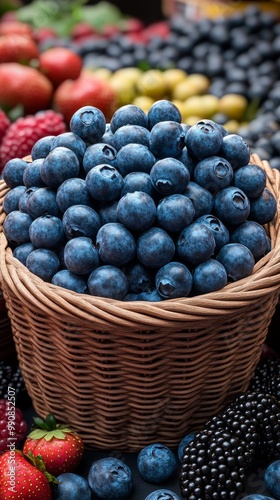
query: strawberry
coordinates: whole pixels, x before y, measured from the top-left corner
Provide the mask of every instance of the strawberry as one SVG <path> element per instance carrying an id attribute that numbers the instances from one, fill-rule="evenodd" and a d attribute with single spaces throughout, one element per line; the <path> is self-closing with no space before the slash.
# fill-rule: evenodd
<path id="1" fill-rule="evenodd" d="M 42 74 L 37 69 L 14 62 L 0 64 L 0 107 L 8 110 L 20 105 L 22 106 L 25 114 L 32 114 L 40 110 L 46 109 L 50 107 L 53 91 L 53 87 L 50 81 Z"/>
<path id="2" fill-rule="evenodd" d="M 37 44 L 28 36 L 17 34 L 7 34 L 0 36 L 0 63 L 17 62 L 23 64 L 28 64 L 31 60 L 39 58 L 39 50 Z"/>
<path id="3" fill-rule="evenodd" d="M 21 451 L 9 449 L 11 450 L 6 452 L 0 457 L 0 496 L 1 500 L 11 500 L 16 498 L 18 500 L 52 500 L 52 493 L 50 483 L 58 484 L 58 481 L 47 472 L 43 461 L 39 457 L 36 459 L 31 455 L 26 457 Z"/>
<path id="4" fill-rule="evenodd" d="M 68 80 L 61 83 L 55 91 L 53 101 L 55 109 L 59 112 L 62 113 L 67 124 L 69 124 L 72 115 L 81 107 L 87 105 L 91 105 L 100 109 L 104 114 L 108 122 L 116 109 L 117 103 L 117 97 L 116 92 L 110 83 L 90 73 L 82 72 L 81 76 L 77 79 L 72 81 Z"/>
<path id="5" fill-rule="evenodd" d="M 10 120 L 4 111 L 0 109 L 0 145 L 5 134 L 10 125 Z"/>
<path id="6" fill-rule="evenodd" d="M 10 159 L 17 157 L 24 157 L 30 154 L 33 146 L 39 139 L 48 135 L 57 135 L 66 131 L 66 126 L 62 115 L 52 110 L 45 111 L 39 112 L 34 115 L 28 115 L 24 117 L 21 117 L 11 124 L 3 138 L 0 147 L 0 171 Z"/>
<path id="7" fill-rule="evenodd" d="M 8 19 L 4 21 L 4 15 L 3 17 L 0 24 L 0 35 L 15 34 L 19 35 L 28 36 L 33 39 L 33 31 L 31 27 L 28 23 L 21 22 L 17 20 L 12 19 Z"/>
<path id="8" fill-rule="evenodd" d="M 42 52 L 39 57 L 39 70 L 46 76 L 47 76 L 54 86 L 56 88 L 59 84 L 68 79 L 72 79 L 73 80 L 78 78 L 80 74 L 82 69 L 83 63 L 82 57 L 77 54 L 71 50 L 65 47 L 53 47 Z"/>
<path id="9" fill-rule="evenodd" d="M 28 436 L 23 447 L 23 452 L 27 454 L 31 452 L 35 457 L 39 455 L 43 459 L 48 472 L 56 476 L 66 472 L 71 472 L 75 470 L 80 463 L 83 456 L 84 448 L 83 440 L 72 430 L 65 425 L 61 424 L 57 424 L 55 417 L 50 413 L 45 420 L 39 417 L 34 417 L 34 428 Z"/>

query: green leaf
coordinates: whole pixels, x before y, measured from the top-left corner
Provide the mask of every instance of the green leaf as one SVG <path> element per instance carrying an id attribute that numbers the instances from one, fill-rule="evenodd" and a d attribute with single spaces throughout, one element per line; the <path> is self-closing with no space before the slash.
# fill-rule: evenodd
<path id="1" fill-rule="evenodd" d="M 45 421 L 46 425 L 48 430 L 54 430 L 56 427 L 57 423 L 56 419 L 53 414 L 48 414 Z"/>
<path id="2" fill-rule="evenodd" d="M 65 433 L 60 430 L 57 429 L 53 431 L 53 436 L 58 439 L 63 439 L 64 441 L 65 437 Z"/>
<path id="3" fill-rule="evenodd" d="M 48 431 L 41 429 L 35 429 L 27 436 L 31 439 L 35 439 L 38 440 L 43 438 L 47 435 Z"/>

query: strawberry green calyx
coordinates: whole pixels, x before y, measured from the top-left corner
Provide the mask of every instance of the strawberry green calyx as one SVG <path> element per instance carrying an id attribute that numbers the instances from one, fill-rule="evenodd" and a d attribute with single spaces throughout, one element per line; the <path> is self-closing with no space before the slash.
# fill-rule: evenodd
<path id="1" fill-rule="evenodd" d="M 57 424 L 56 418 L 52 414 L 48 414 L 45 420 L 39 417 L 34 417 L 34 423 L 32 427 L 32 430 L 28 436 L 28 438 L 37 440 L 44 439 L 47 441 L 49 441 L 54 438 L 61 440 L 65 439 L 67 433 L 71 433 L 74 434 L 75 432 L 64 424 Z"/>
<path id="2" fill-rule="evenodd" d="M 35 467 L 41 471 L 45 476 L 49 483 L 54 484 L 59 484 L 59 482 L 56 478 L 56 477 L 49 473 L 46 469 L 45 463 L 42 457 L 39 455 L 35 457 L 31 452 L 28 452 L 28 454 L 22 453 L 23 457 L 28 461 Z"/>

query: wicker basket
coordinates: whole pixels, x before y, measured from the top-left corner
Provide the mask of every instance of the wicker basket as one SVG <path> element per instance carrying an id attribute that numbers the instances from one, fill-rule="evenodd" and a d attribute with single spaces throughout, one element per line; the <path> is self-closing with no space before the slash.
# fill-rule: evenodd
<path id="1" fill-rule="evenodd" d="M 124 302 L 79 294 L 46 283 L 31 273 L 13 257 L 3 233 L 0 233 L 1 279 L 21 369 L 36 411 L 41 417 L 52 411 L 59 420 L 68 422 L 83 438 L 87 446 L 105 450 L 137 451 L 151 442 L 160 442 L 175 448 L 186 433 L 200 429 L 208 418 L 233 399 L 238 392 L 246 390 L 260 356 L 263 344 L 277 303 L 280 286 L 280 236 L 279 212 L 267 229 L 272 241 L 272 251 L 257 263 L 251 276 L 232 284 L 219 291 L 196 297 L 178 299 L 156 303 L 136 302 Z M 280 173 L 252 155 L 253 162 L 261 165 L 267 173 L 267 184 L 279 201 Z M 1 198 L 8 189 L 2 185 Z M 0 222 L 5 219 L 2 210 Z"/>

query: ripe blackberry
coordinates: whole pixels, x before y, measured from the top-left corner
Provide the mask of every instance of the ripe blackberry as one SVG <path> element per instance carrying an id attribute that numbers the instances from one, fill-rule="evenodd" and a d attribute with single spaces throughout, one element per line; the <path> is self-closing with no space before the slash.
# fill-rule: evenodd
<path id="1" fill-rule="evenodd" d="M 9 387 L 12 388 L 13 394 L 15 398 L 16 403 L 22 406 L 29 400 L 25 385 L 21 372 L 19 365 L 14 368 L 5 361 L 0 361 L 0 399 L 7 399 L 9 394 Z"/>
<path id="2" fill-rule="evenodd" d="M 7 392 L 7 388 L 11 377 L 13 372 L 12 367 L 3 361 L 0 361 L 0 399 L 4 398 L 4 397 Z"/>
<path id="3" fill-rule="evenodd" d="M 250 391 L 265 392 L 269 389 L 271 380 L 276 377 L 280 377 L 280 359 L 269 359 L 262 362 L 258 365 L 256 369 L 250 385 Z"/>
<path id="4" fill-rule="evenodd" d="M 249 448 L 247 443 L 232 433 L 223 429 L 213 430 L 205 429 L 196 435 L 195 439 L 185 447 L 182 458 L 182 464 L 179 477 L 182 496 L 190 500 L 227 500 L 236 499 L 238 494 L 244 491 L 246 475 L 245 474 L 251 463 L 254 454 L 254 450 Z"/>
<path id="5" fill-rule="evenodd" d="M 272 395 L 280 402 L 280 376 L 272 378 L 268 386 L 268 393 Z"/>

